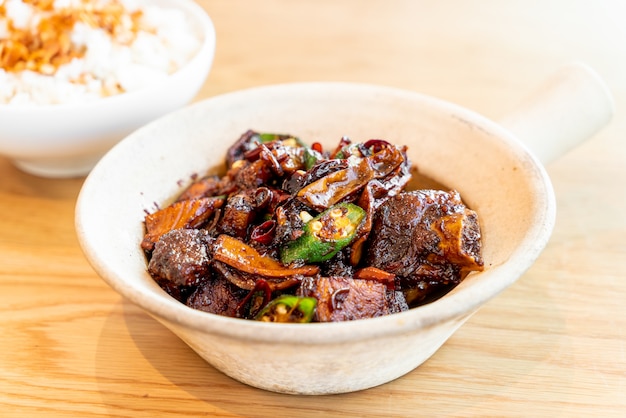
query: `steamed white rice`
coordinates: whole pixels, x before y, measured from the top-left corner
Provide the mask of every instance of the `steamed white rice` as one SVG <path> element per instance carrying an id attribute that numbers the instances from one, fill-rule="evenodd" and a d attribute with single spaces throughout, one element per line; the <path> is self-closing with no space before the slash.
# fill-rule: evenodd
<path id="1" fill-rule="evenodd" d="M 137 10 L 142 11 L 141 28 L 131 42 L 127 39 L 116 39 L 104 30 L 79 22 L 74 25 L 70 35 L 72 44 L 86 47 L 85 55 L 60 66 L 50 75 L 30 70 L 10 71 L 0 68 L 0 104 L 37 104 L 80 103 L 111 95 L 140 89 L 157 83 L 183 66 L 191 59 L 200 47 L 200 41 L 191 30 L 183 12 L 138 2 L 134 0 L 89 0 L 95 6 L 113 1 L 121 3 L 129 14 Z M 7 39 L 12 27 L 23 30 L 34 30 L 44 12 L 21 0 L 0 0 L 0 11 L 4 8 L 5 14 L 0 13 L 0 39 Z M 85 7 L 85 0 L 54 0 L 54 10 Z"/>

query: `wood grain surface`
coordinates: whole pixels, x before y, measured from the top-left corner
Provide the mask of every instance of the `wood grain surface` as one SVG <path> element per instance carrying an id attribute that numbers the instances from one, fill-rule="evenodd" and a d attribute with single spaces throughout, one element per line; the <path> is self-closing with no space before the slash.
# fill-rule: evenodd
<path id="1" fill-rule="evenodd" d="M 73 230 L 73 210 L 83 179 L 49 180 L 19 172 L 6 158 L 0 156 L 0 417 L 280 417 L 284 416 L 393 417 L 423 416 L 478 417 L 626 417 L 626 116 L 626 3 L 621 0 L 297 0 L 198 0 L 214 20 L 219 40 L 213 69 L 197 100 L 252 86 L 297 81 L 351 81 L 381 84 L 422 92 L 466 106 L 497 120 L 560 65 L 576 60 L 587 62 L 605 79 L 615 97 L 617 112 L 610 126 L 548 167 L 557 195 L 558 217 L 553 237 L 538 261 L 518 282 L 481 309 L 424 365 L 394 382 L 362 392 L 334 396 L 312 397 L 281 395 L 250 388 L 218 373 L 169 331 L 106 286 L 84 259 Z"/>

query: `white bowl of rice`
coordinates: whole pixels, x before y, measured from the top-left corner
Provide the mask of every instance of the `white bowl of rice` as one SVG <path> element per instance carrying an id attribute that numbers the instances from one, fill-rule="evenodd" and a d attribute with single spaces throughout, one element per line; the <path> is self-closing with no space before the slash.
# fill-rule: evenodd
<path id="1" fill-rule="evenodd" d="M 215 49 L 215 31 L 212 21 L 203 9 L 191 0 L 43 0 L 35 3 L 22 0 L 0 0 L 0 154 L 8 158 L 23 171 L 44 177 L 71 177 L 86 175 L 95 164 L 115 143 L 139 127 L 192 101 L 204 83 L 212 65 Z"/>

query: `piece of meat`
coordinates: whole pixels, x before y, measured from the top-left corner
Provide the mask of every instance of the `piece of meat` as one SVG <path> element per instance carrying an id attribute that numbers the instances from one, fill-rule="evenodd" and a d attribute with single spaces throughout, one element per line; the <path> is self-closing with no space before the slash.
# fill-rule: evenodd
<path id="1" fill-rule="evenodd" d="M 243 190 L 253 189 L 270 183 L 274 176 L 269 164 L 265 161 L 260 159 L 253 162 L 246 160 L 240 160 L 236 162 L 223 179 L 222 190 L 223 194 L 231 194 Z"/>
<path id="2" fill-rule="evenodd" d="M 366 257 L 367 264 L 400 276 L 410 276 L 425 262 L 432 264 L 443 264 L 450 262 L 458 266 L 462 270 L 482 270 L 483 263 L 480 251 L 480 233 L 476 213 L 463 204 L 458 193 L 433 190 L 420 190 L 396 195 L 380 206 L 375 215 Z"/>
<path id="3" fill-rule="evenodd" d="M 350 263 L 350 256 L 351 250 L 349 246 L 343 250 L 339 252 L 331 259 L 324 262 L 320 263 L 321 274 L 322 276 L 333 277 L 337 276 L 346 277 L 352 277 L 354 274 L 354 267 Z"/>
<path id="4" fill-rule="evenodd" d="M 399 278 L 398 282 L 401 288 L 408 292 L 411 288 L 413 296 L 410 301 L 422 299 L 435 289 L 459 283 L 471 271 L 480 271 L 484 268 L 481 253 L 481 236 L 476 213 L 465 206 L 456 191 L 420 190 L 411 192 L 401 193 L 389 199 L 377 209 L 374 219 L 365 258 L 366 264 L 394 274 Z"/>
<path id="5" fill-rule="evenodd" d="M 198 287 L 194 293 L 189 296 L 186 303 L 189 307 L 211 313 L 224 316 L 235 317 L 239 315 L 238 309 L 239 305 L 246 296 L 248 292 L 232 284 L 222 277 L 218 275 L 214 280 L 204 282 Z"/>
<path id="6" fill-rule="evenodd" d="M 240 136 L 234 144 L 230 146 L 226 154 L 226 163 L 228 168 L 230 169 L 236 161 L 239 161 L 244 159 L 246 153 L 258 147 L 258 143 L 255 139 L 258 135 L 257 131 L 248 130 Z"/>
<path id="7" fill-rule="evenodd" d="M 212 260 L 211 246 L 214 239 L 205 230 L 191 229 L 176 229 L 163 235 L 155 245 L 148 266 L 148 272 L 158 283 L 169 282 L 171 286 L 181 286 L 188 287 L 197 285 L 211 276 L 210 264 Z"/>
<path id="8" fill-rule="evenodd" d="M 255 189 L 250 189 L 233 195 L 229 197 L 224 208 L 223 214 L 218 228 L 219 232 L 227 234 L 237 238 L 246 239 L 248 235 L 248 229 L 254 220 L 271 201 L 272 197 L 272 193 L 269 188 L 262 187 Z"/>
<path id="9" fill-rule="evenodd" d="M 382 316 L 407 310 L 408 306 L 402 293 L 389 288 L 387 284 L 374 280 L 363 280 L 346 277 L 316 277 L 316 278 L 304 278 L 298 292 L 303 296 L 315 297 L 318 301 L 316 309 L 315 320 L 319 322 L 331 322 L 355 320 Z"/>

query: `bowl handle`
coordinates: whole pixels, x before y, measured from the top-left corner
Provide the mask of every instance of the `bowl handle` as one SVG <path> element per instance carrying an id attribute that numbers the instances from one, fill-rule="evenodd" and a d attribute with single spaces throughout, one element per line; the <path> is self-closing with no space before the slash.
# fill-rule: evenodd
<path id="1" fill-rule="evenodd" d="M 576 62 L 563 67 L 544 82 L 534 93 L 519 104 L 516 109 L 500 120 L 500 124 L 519 138 L 535 155 L 544 164 L 550 163 L 593 135 L 609 122 L 614 112 L 614 103 L 611 93 L 599 75 L 587 65 Z"/>

